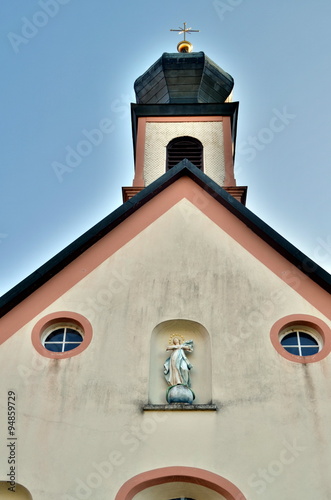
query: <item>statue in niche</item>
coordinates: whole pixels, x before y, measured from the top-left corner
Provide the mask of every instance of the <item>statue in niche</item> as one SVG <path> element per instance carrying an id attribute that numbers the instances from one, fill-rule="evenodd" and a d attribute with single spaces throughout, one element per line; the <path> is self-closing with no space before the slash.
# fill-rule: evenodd
<path id="1" fill-rule="evenodd" d="M 179 335 L 173 336 L 170 339 L 170 345 L 167 346 L 166 350 L 171 352 L 171 356 L 164 362 L 164 376 L 169 386 L 167 392 L 167 401 L 170 403 L 185 403 L 191 404 L 195 396 L 191 389 L 190 376 L 190 371 L 192 367 L 186 356 L 186 352 L 193 352 L 193 341 L 191 340 L 182 342 L 182 340 Z"/>

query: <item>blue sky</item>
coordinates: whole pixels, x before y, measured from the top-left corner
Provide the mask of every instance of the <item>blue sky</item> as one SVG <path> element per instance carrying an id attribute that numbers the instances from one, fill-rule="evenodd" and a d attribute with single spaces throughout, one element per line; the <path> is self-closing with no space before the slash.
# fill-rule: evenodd
<path id="1" fill-rule="evenodd" d="M 331 42 L 331 3 L 324 0 L 267 2 L 263 0 L 216 0 L 115 2 L 107 0 L 14 0 L 0 3 L 0 52 L 2 75 L 0 83 L 1 109 L 0 254 L 0 294 L 7 291 L 122 203 L 121 187 L 131 185 L 133 176 L 133 159 L 129 103 L 134 101 L 133 82 L 165 52 L 175 52 L 180 37 L 168 29 L 179 27 L 184 21 L 201 32 L 190 36 L 195 51 L 203 51 L 235 79 L 234 100 L 240 101 L 238 127 L 236 173 L 238 185 L 248 185 L 247 207 L 326 269 L 331 272 L 330 188 L 331 128 L 331 77 L 330 64 Z M 72 167 L 59 175 L 59 167 L 92 129 L 102 130 L 91 147 L 79 158 L 71 156 Z"/>

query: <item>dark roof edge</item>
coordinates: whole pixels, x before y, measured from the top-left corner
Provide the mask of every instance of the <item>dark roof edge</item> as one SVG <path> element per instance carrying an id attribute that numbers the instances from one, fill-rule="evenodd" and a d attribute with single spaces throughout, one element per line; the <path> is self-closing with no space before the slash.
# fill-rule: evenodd
<path id="1" fill-rule="evenodd" d="M 223 205 L 253 231 L 311 279 L 328 292 L 331 293 L 331 275 L 295 247 L 212 180 L 186 159 L 177 165 L 122 205 L 73 242 L 0 298 L 0 317 L 3 316 L 64 268 L 76 258 L 98 241 L 156 195 L 181 177 L 188 176 L 200 186 L 211 196 Z"/>
<path id="2" fill-rule="evenodd" d="M 193 165 L 191 164 L 196 171 L 196 182 L 212 196 L 225 206 L 228 210 L 236 216 L 256 234 L 265 241 L 296 267 L 306 275 L 329 293 L 331 293 L 331 275 L 325 270 L 277 232 L 251 211 Z"/>

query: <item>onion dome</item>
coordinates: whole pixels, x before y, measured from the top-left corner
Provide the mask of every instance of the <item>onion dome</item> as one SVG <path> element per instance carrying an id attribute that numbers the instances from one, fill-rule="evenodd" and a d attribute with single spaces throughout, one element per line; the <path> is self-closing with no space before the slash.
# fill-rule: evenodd
<path id="1" fill-rule="evenodd" d="M 178 53 L 165 53 L 141 76 L 135 82 L 134 87 L 138 104 L 195 103 L 224 103 L 228 98 L 233 88 L 234 82 L 232 76 L 227 73 L 206 56 L 204 52 L 192 52 L 190 53 L 180 52 Z"/>

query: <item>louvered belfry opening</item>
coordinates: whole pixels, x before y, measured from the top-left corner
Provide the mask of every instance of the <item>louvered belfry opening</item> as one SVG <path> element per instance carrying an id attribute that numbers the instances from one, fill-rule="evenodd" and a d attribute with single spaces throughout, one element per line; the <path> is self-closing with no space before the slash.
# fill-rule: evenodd
<path id="1" fill-rule="evenodd" d="M 167 170 L 171 169 L 181 161 L 186 158 L 196 166 L 203 171 L 203 148 L 202 144 L 199 140 L 192 137 L 185 136 L 183 137 L 178 137 L 170 141 L 167 147 Z"/>

